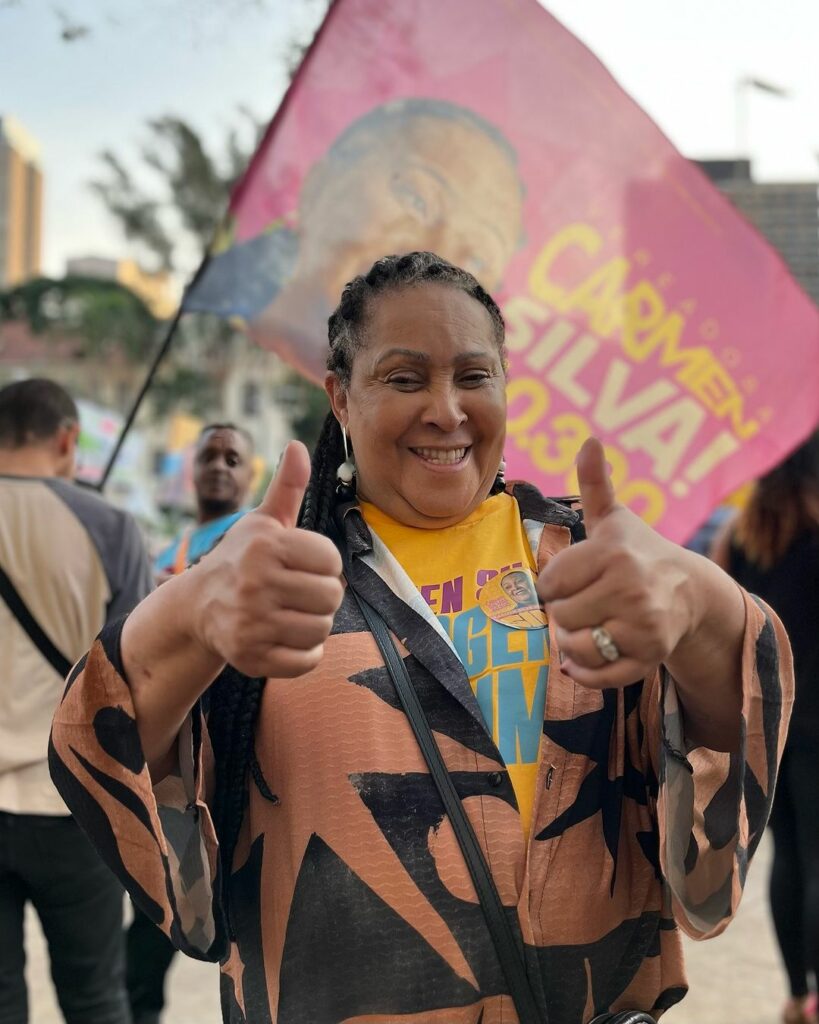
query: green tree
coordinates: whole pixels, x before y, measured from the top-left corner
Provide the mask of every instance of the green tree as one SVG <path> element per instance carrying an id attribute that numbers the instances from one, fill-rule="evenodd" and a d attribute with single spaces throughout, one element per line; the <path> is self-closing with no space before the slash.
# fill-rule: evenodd
<path id="1" fill-rule="evenodd" d="M 218 154 L 209 150 L 194 127 L 180 117 L 167 116 L 147 122 L 147 138 L 133 167 L 111 150 L 101 154 L 101 176 L 90 185 L 113 217 L 117 220 L 124 235 L 144 252 L 155 269 L 164 269 L 179 274 L 190 261 L 190 253 L 204 253 L 220 224 L 232 188 L 245 169 L 266 127 L 246 108 L 239 109 L 240 124 L 227 133 Z M 245 339 L 229 324 L 215 317 L 187 313 L 180 323 L 179 334 L 155 383 L 154 398 L 163 409 L 179 406 L 195 411 L 210 402 L 211 408 L 222 376 Z M 294 434 L 310 446 L 314 443 L 328 406 L 323 392 L 291 371 L 285 371 L 283 389 L 288 395 L 287 407 Z M 146 189 L 145 180 L 153 180 L 155 190 Z"/>
<path id="2" fill-rule="evenodd" d="M 236 123 L 219 144 L 209 148 L 191 122 L 172 114 L 148 120 L 143 144 L 134 156 L 108 149 L 100 155 L 100 172 L 90 186 L 144 261 L 152 269 L 169 271 L 183 280 L 208 248 L 227 206 L 230 192 L 248 164 L 266 126 L 247 106 L 238 107 Z M 61 282 L 38 278 L 24 293 L 0 296 L 0 317 L 24 315 L 38 332 L 80 334 L 89 353 L 101 353 L 119 345 L 129 358 L 147 362 L 162 330 L 138 298 L 114 282 L 67 280 Z M 186 313 L 168 355 L 152 385 L 152 397 L 160 412 L 176 408 L 207 414 L 217 400 L 223 376 L 245 341 L 229 324 L 214 317 Z M 313 440 L 327 405 L 322 392 L 290 372 L 283 388 L 298 398 L 288 404 L 295 433 L 309 443 Z M 300 0 L 304 15 L 301 21 L 303 36 L 283 39 L 275 56 L 293 76 L 309 43 L 307 35 L 327 10 L 330 0 Z M 99 30 L 123 29 L 125 23 L 110 14 L 104 19 L 78 18 L 55 5 L 52 10 L 63 40 L 81 45 L 83 39 Z M 272 0 L 199 0 L 219 17 L 231 22 L 246 9 L 276 7 Z M 32 0 L 0 0 L 1 11 Z"/>
<path id="3" fill-rule="evenodd" d="M 140 297 L 117 282 L 79 276 L 69 276 L 62 279 L 39 277 L 0 293 L 0 319 L 27 321 L 36 334 L 70 336 L 82 341 L 85 356 L 102 358 L 116 350 L 135 363 L 144 361 L 157 339 L 160 324 Z"/>
<path id="4" fill-rule="evenodd" d="M 51 340 L 70 338 L 77 343 L 84 358 L 100 361 L 115 355 L 122 356 L 134 367 L 146 368 L 168 326 L 155 317 L 141 298 L 118 282 L 88 277 L 69 276 L 61 279 L 40 277 L 0 293 L 0 320 L 21 320 L 27 322 L 32 332 Z M 160 415 L 181 407 L 197 415 L 206 415 L 218 400 L 220 377 L 218 369 L 227 365 L 227 353 L 217 359 L 215 347 L 208 366 L 196 366 L 196 354 L 184 353 L 185 340 L 182 336 L 176 353 L 160 371 L 152 383 L 152 397 L 155 408 Z"/>
<path id="5" fill-rule="evenodd" d="M 312 451 L 318 439 L 325 418 L 330 408 L 328 397 L 323 390 L 292 371 L 288 376 L 287 384 L 291 394 L 289 419 L 295 436 L 306 444 L 308 449 Z"/>
<path id="6" fill-rule="evenodd" d="M 60 6 L 52 4 L 50 12 L 53 19 L 58 36 L 63 43 L 71 44 L 80 42 L 96 33 L 101 25 L 107 28 L 123 28 L 133 23 L 133 16 L 127 18 L 125 22 L 115 14 L 115 10 L 101 10 L 90 18 L 80 17 L 74 13 L 69 13 Z M 270 0 L 198 0 L 200 7 L 208 7 L 219 12 L 226 24 L 251 7 L 266 11 L 270 6 Z M 0 12 L 23 6 L 24 0 L 0 0 Z M 32 6 L 41 0 L 28 0 Z"/>
<path id="7" fill-rule="evenodd" d="M 117 222 L 126 238 L 136 243 L 154 265 L 153 269 L 183 273 L 189 266 L 192 253 L 200 255 L 207 249 L 223 216 L 231 190 L 243 172 L 257 146 L 265 127 L 248 108 L 243 106 L 236 110 L 241 123 L 228 131 L 218 154 L 209 151 L 196 129 L 181 117 L 169 115 L 147 121 L 147 139 L 140 149 L 137 166 L 143 173 L 139 174 L 111 149 L 100 154 L 102 175 L 91 183 L 91 187 Z M 145 178 L 154 180 L 155 190 L 145 190 Z"/>

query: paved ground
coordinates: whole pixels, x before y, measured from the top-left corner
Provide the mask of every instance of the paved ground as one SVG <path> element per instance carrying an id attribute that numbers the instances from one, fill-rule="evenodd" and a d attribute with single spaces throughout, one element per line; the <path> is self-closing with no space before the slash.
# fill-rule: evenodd
<path id="1" fill-rule="evenodd" d="M 760 850 L 749 877 L 748 886 L 738 918 L 723 936 L 705 943 L 688 943 L 688 959 L 691 990 L 684 1002 L 665 1016 L 663 1024 L 743 1024 L 778 1024 L 780 1008 L 784 999 L 784 982 L 772 933 L 767 905 L 766 888 L 770 849 L 766 842 Z M 170 1001 L 164 1024 L 219 1024 L 217 968 L 177 956 L 169 979 Z M 29 982 L 31 994 L 31 1024 L 62 1024 L 47 973 L 43 941 L 34 915 L 28 921 Z"/>

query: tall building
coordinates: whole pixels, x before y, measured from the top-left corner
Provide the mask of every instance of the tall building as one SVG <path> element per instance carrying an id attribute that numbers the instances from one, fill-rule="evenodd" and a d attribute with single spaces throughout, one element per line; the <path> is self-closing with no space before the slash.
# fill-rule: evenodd
<path id="1" fill-rule="evenodd" d="M 782 183 L 758 182 L 753 180 L 751 164 L 748 159 L 697 160 L 695 161 L 718 188 L 759 230 L 780 253 L 796 279 L 819 305 L 819 195 L 817 182 L 790 182 Z"/>
<path id="2" fill-rule="evenodd" d="M 38 143 L 12 117 L 0 117 L 0 287 L 11 287 L 39 274 L 41 257 L 43 183 Z"/>

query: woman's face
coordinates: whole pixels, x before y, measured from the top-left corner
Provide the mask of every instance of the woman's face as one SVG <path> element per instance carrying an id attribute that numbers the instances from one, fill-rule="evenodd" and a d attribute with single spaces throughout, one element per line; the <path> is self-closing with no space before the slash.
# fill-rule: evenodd
<path id="1" fill-rule="evenodd" d="M 326 382 L 335 414 L 348 432 L 355 454 L 358 496 L 404 524 L 424 528 L 442 528 L 461 521 L 488 496 L 501 461 L 505 437 L 505 376 L 489 313 L 477 300 L 453 286 L 426 283 L 380 294 L 370 301 L 363 345 L 355 354 L 350 387 L 344 392 L 331 373 Z"/>

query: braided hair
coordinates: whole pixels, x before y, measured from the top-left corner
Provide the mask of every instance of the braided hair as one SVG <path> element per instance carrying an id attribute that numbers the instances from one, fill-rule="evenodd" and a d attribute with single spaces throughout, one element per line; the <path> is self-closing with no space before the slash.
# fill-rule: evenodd
<path id="1" fill-rule="evenodd" d="M 264 778 L 253 752 L 253 735 L 264 683 L 264 679 L 249 679 L 228 666 L 211 688 L 209 730 L 217 767 L 213 807 L 214 822 L 222 850 L 223 872 L 229 874 L 245 808 L 248 770 L 264 798 L 277 801 Z M 497 304 L 470 273 L 427 251 L 380 258 L 365 275 L 358 276 L 345 286 L 340 303 L 328 320 L 329 345 L 327 369 L 335 374 L 343 389 L 349 387 L 355 354 L 365 342 L 370 310 L 376 295 L 429 283 L 441 284 L 467 292 L 489 312 L 497 345 L 505 361 L 504 322 Z M 311 472 L 298 519 L 298 527 L 327 535 L 331 532 L 338 495 L 337 467 L 345 459 L 341 428 L 332 411 L 326 417 L 311 460 Z"/>
<path id="2" fill-rule="evenodd" d="M 378 260 L 366 274 L 355 278 L 345 286 L 338 307 L 329 318 L 328 325 L 330 352 L 327 362 L 327 369 L 334 373 L 344 389 L 349 386 L 354 356 L 365 340 L 369 306 L 376 295 L 429 283 L 446 285 L 464 291 L 485 307 L 490 316 L 498 349 L 505 357 L 505 326 L 499 307 L 472 274 L 429 252 L 414 252 L 398 256 L 388 256 Z"/>

